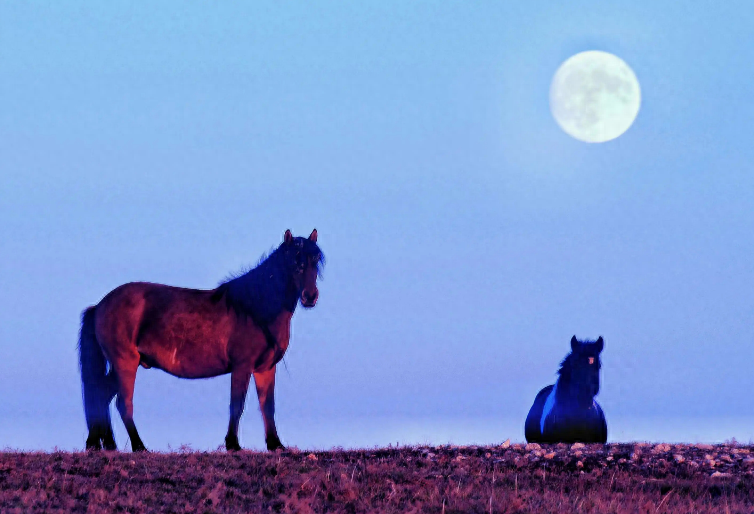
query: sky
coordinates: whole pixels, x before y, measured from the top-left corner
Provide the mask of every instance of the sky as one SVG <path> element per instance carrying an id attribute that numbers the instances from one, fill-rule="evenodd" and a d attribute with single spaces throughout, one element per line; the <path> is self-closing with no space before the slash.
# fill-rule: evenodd
<path id="1" fill-rule="evenodd" d="M 277 374 L 277 425 L 283 443 L 302 448 L 363 447 L 392 444 L 488 444 L 523 440 L 523 422 L 538 390 L 553 382 L 571 337 L 605 340 L 599 400 L 606 414 L 610 440 L 705 442 L 754 439 L 754 326 L 751 322 L 754 242 L 754 100 L 754 6 L 749 2 L 572 1 L 448 2 L 417 1 L 309 2 L 43 2 L 6 0 L 0 11 L 0 448 L 82 450 L 86 436 L 76 349 L 81 311 L 124 282 L 147 281 L 208 290 L 281 243 L 286 228 L 304 237 L 315 227 L 327 261 L 316 308 L 296 311 L 290 348 Z M 602 144 L 582 143 L 562 132 L 549 111 L 549 86 L 561 62 L 586 49 L 614 53 L 632 68 L 641 84 L 642 106 L 635 123 L 623 136 Z M 136 379 L 134 418 L 148 449 L 215 449 L 223 443 L 228 418 L 229 376 L 191 382 L 141 368 Z M 257 400 L 250 394 L 241 424 L 241 444 L 254 450 L 265 447 Z M 128 447 L 122 423 L 114 411 L 117 444 Z"/>

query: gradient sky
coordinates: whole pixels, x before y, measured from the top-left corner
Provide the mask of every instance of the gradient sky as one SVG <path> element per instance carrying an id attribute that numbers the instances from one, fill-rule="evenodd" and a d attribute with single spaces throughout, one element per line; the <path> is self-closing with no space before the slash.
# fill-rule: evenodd
<path id="1" fill-rule="evenodd" d="M 754 287 L 754 99 L 754 6 L 749 2 L 572 1 L 450 2 L 219 2 L 38 2 L 6 0 L 0 11 L 0 447 L 81 449 L 85 438 L 76 348 L 80 312 L 120 284 L 137 280 L 208 289 L 279 244 L 286 228 L 305 236 L 315 227 L 328 261 L 316 309 L 295 313 L 291 347 L 278 373 L 278 427 L 283 443 L 305 447 L 523 440 L 523 421 L 538 389 L 552 382 L 572 336 L 606 339 L 600 401 L 608 419 L 611 440 L 711 441 L 754 438 L 752 291 Z M 566 58 L 586 49 L 615 53 L 632 67 L 642 86 L 642 108 L 634 125 L 617 140 L 591 146 L 563 134 L 549 112 L 550 78 Z M 186 444 L 205 450 L 222 444 L 227 424 L 229 378 L 181 381 L 154 369 L 138 371 L 134 418 L 147 446 L 160 451 Z M 264 446 L 256 398 L 248 398 L 240 442 L 251 449 Z M 127 442 L 116 414 L 118 444 Z"/>

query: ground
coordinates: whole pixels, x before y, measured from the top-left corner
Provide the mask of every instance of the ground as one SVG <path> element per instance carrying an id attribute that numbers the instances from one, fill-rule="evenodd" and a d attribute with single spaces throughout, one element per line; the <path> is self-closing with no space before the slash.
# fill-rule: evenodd
<path id="1" fill-rule="evenodd" d="M 495 446 L 398 447 L 361 450 L 314 452 L 292 450 L 283 452 L 193 452 L 136 454 L 113 452 L 71 453 L 0 452 L 0 513 L 61 512 L 173 512 L 178 513 L 319 512 L 516 513 L 711 513 L 752 514 L 754 510 L 754 447 L 735 444 L 717 445 L 620 444 L 600 445 L 526 445 L 505 443 Z"/>

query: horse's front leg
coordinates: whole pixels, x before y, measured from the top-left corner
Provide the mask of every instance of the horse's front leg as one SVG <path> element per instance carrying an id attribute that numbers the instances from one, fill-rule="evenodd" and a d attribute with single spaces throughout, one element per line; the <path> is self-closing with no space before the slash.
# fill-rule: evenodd
<path id="1" fill-rule="evenodd" d="M 275 424 L 274 417 L 275 406 L 274 405 L 274 391 L 276 367 L 272 366 L 269 370 L 262 372 L 255 372 L 254 377 L 261 411 L 263 418 L 265 430 L 265 438 L 267 449 L 271 451 L 284 448 L 278 436 Z"/>
<path id="2" fill-rule="evenodd" d="M 244 369 L 234 370 L 231 373 L 231 390 L 230 417 L 228 431 L 225 439 L 227 451 L 231 451 L 242 450 L 238 438 L 238 432 L 239 422 L 243 411 L 252 371 Z"/>

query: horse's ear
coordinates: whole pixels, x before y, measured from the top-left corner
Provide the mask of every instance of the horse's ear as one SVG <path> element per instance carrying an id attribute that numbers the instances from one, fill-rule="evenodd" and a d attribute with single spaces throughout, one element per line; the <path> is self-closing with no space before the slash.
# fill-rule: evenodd
<path id="1" fill-rule="evenodd" d="M 284 236 L 284 240 L 285 244 L 291 244 L 293 240 L 293 236 L 290 230 L 289 229 L 285 232 Z"/>
<path id="2" fill-rule="evenodd" d="M 574 335 L 571 340 L 570 345 L 571 343 L 571 348 L 572 352 L 575 352 L 578 348 L 578 340 L 577 340 L 575 335 Z"/>
<path id="3" fill-rule="evenodd" d="M 601 335 L 596 342 L 597 348 L 597 353 L 601 353 L 604 347 L 604 341 Z"/>
<path id="4" fill-rule="evenodd" d="M 316 243 L 317 241 L 317 231 L 315 228 L 310 235 L 308 239 L 313 242 Z"/>

